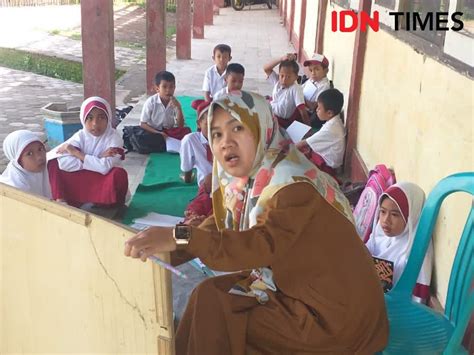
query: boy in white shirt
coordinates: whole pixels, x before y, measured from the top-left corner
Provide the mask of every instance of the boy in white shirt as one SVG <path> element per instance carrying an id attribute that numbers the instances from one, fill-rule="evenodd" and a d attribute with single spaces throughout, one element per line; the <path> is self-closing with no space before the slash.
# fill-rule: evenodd
<path id="1" fill-rule="evenodd" d="M 339 115 L 342 109 L 344 101 L 343 95 L 338 89 L 329 89 L 321 93 L 318 98 L 316 111 L 319 118 L 326 122 L 319 131 L 305 140 L 303 140 L 296 145 L 317 167 L 335 177 L 336 177 L 335 169 L 341 166 L 343 161 L 345 146 L 345 130 L 344 125 Z"/>
<path id="2" fill-rule="evenodd" d="M 305 61 L 303 65 L 308 68 L 309 74 L 310 74 L 308 79 L 302 86 L 305 99 L 305 103 L 307 107 L 310 112 L 314 112 L 316 108 L 317 104 L 317 100 L 320 93 L 330 88 L 330 83 L 327 77 L 329 62 L 325 56 L 321 54 L 315 53 L 311 59 Z"/>
<path id="3" fill-rule="evenodd" d="M 212 101 L 213 97 L 218 91 L 222 89 L 226 86 L 225 79 L 226 71 L 229 61 L 232 59 L 231 54 L 231 47 L 225 44 L 219 44 L 214 47 L 213 54 L 212 58 L 215 64 L 206 70 L 202 88 L 204 92 L 205 100 L 208 101 Z"/>
<path id="4" fill-rule="evenodd" d="M 226 87 L 220 90 L 213 96 L 213 100 L 217 100 L 230 93 L 230 92 L 241 91 L 243 84 L 245 73 L 245 69 L 241 64 L 237 63 L 231 63 L 227 66 L 225 78 Z"/>
<path id="5" fill-rule="evenodd" d="M 198 132 L 194 132 L 187 135 L 182 140 L 180 153 L 182 177 L 185 183 L 191 183 L 193 180 L 192 172 L 195 167 L 197 171 L 197 180 L 199 188 L 197 195 L 188 205 L 184 213 L 185 217 L 184 224 L 195 225 L 199 225 L 203 220 L 209 216 L 212 211 L 212 201 L 210 196 L 211 188 L 211 184 L 213 155 L 210 149 L 207 136 L 208 132 L 207 123 L 207 117 L 210 101 L 200 100 L 196 100 L 192 102 L 192 107 L 197 110 L 197 116 Z"/>
<path id="6" fill-rule="evenodd" d="M 296 82 L 298 77 L 299 68 L 295 54 L 287 54 L 280 58 L 273 60 L 265 65 L 263 68 L 268 77 L 267 79 L 274 85 L 271 104 L 273 114 L 278 120 L 281 127 L 286 128 L 295 120 L 301 121 L 309 125 L 310 121 L 308 114 L 305 107 L 305 104 L 302 87 Z M 279 65 L 279 74 L 273 71 L 274 67 Z"/>
<path id="7" fill-rule="evenodd" d="M 154 88 L 157 93 L 147 99 L 142 110 L 140 121 L 140 127 L 149 133 L 156 135 L 160 135 L 166 139 L 169 136 L 181 140 L 187 134 L 191 132 L 189 128 L 184 126 L 184 118 L 181 105 L 174 95 L 174 92 L 176 87 L 174 75 L 167 71 L 162 71 L 155 75 L 155 83 Z"/>

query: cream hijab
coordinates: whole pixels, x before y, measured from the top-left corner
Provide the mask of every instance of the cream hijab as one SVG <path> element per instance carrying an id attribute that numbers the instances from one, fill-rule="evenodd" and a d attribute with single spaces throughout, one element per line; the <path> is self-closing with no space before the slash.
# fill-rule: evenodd
<path id="1" fill-rule="evenodd" d="M 20 165 L 19 160 L 23 151 L 29 144 L 37 141 L 42 143 L 38 135 L 28 130 L 18 130 L 9 134 L 5 139 L 3 143 L 3 150 L 5 155 L 10 161 L 2 175 L 0 177 L 0 182 L 16 187 L 24 191 L 40 195 L 48 198 L 52 198 L 48 172 L 46 167 L 42 172 L 35 173 L 26 170 Z"/>
<path id="2" fill-rule="evenodd" d="M 107 148 L 123 148 L 123 141 L 119 134 L 112 126 L 112 115 L 110 105 L 106 100 L 100 97 L 94 96 L 87 99 L 82 103 L 80 111 L 80 119 L 83 126 L 83 129 L 77 132 L 69 139 L 65 142 L 81 150 L 86 155 L 100 156 Z M 108 121 L 107 129 L 101 136 L 97 137 L 88 132 L 85 126 L 85 121 L 88 115 L 93 108 L 97 108 L 102 110 L 106 113 Z"/>
<path id="3" fill-rule="evenodd" d="M 418 223 L 425 199 L 425 195 L 422 189 L 418 185 L 408 182 L 401 182 L 391 186 L 389 189 L 393 187 L 398 187 L 404 194 L 408 202 L 408 216 L 404 230 L 400 235 L 392 237 L 386 236 L 382 229 L 378 219 L 380 204 L 385 195 L 389 198 L 401 209 L 398 201 L 387 193 L 382 194 L 379 199 L 379 206 L 376 212 L 376 217 L 374 224 L 373 232 L 366 244 L 367 247 L 373 256 L 394 262 L 393 286 L 397 283 L 406 265 L 413 243 Z M 422 266 L 417 283 L 429 286 L 431 279 L 433 249 L 431 243 L 429 247 Z"/>
<path id="4" fill-rule="evenodd" d="M 308 182 L 345 218 L 353 222 L 353 218 L 349 203 L 341 191 L 336 181 L 329 175 L 321 171 L 306 158 L 294 145 L 273 119 L 270 107 L 265 99 L 258 94 L 246 92 L 239 92 L 229 94 L 212 103 L 209 112 L 208 136 L 212 150 L 212 141 L 211 128 L 214 110 L 218 106 L 227 111 L 231 116 L 239 121 L 251 131 L 257 142 L 257 151 L 252 170 L 248 177 L 236 178 L 226 173 L 218 161 L 214 159 L 213 169 L 212 196 L 215 221 L 219 229 L 246 230 L 256 224 L 257 216 L 264 212 L 268 200 L 283 187 L 298 182 Z"/>

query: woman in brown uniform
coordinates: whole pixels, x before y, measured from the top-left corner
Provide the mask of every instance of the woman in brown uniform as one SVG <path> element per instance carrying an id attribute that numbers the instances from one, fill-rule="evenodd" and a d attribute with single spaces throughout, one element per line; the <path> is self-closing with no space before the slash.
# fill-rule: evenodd
<path id="1" fill-rule="evenodd" d="M 278 129 L 266 100 L 259 95 L 243 92 L 225 97 L 212 104 L 209 114 L 209 138 L 214 157 L 213 186 L 213 202 L 214 214 L 198 227 L 180 226 L 173 228 L 153 227 L 136 235 L 126 243 L 124 254 L 144 260 L 151 254 L 179 249 L 199 258 L 212 269 L 237 272 L 203 281 L 193 292 L 176 333 L 176 354 L 296 354 L 305 353 L 369 354 L 383 349 L 388 339 L 388 326 L 382 290 L 370 256 L 355 230 L 349 205 L 333 179 L 310 163 Z"/>

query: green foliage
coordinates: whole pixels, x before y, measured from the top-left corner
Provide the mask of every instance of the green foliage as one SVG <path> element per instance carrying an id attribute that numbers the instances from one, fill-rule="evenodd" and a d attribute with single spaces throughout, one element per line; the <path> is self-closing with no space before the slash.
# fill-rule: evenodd
<path id="1" fill-rule="evenodd" d="M 82 83 L 82 63 L 74 61 L 28 52 L 6 48 L 0 48 L 0 66 L 18 70 L 30 72 L 58 79 L 70 81 L 78 83 Z M 120 78 L 126 71 L 121 70 L 115 70 L 115 79 Z"/>
<path id="2" fill-rule="evenodd" d="M 166 28 L 166 38 L 169 39 L 175 34 L 176 34 L 176 26 L 171 26 Z"/>
<path id="3" fill-rule="evenodd" d="M 172 4 L 174 3 L 167 3 L 166 6 L 166 11 L 169 12 L 176 13 L 176 7 L 177 9 L 176 3 Z"/>

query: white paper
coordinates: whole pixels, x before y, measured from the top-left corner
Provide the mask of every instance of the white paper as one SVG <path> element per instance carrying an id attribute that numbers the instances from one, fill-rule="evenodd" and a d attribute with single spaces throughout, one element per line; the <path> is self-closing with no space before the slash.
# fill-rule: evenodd
<path id="1" fill-rule="evenodd" d="M 140 227 L 144 225 L 149 226 L 173 227 L 184 219 L 183 217 L 179 217 L 151 212 L 144 217 L 134 219 L 133 221 L 136 225 Z M 142 229 L 141 227 L 136 229 Z"/>
<path id="2" fill-rule="evenodd" d="M 167 152 L 171 152 L 178 153 L 180 152 L 181 142 L 180 140 L 171 137 L 167 137 L 166 140 L 166 148 Z"/>
<path id="3" fill-rule="evenodd" d="M 295 120 L 286 130 L 286 131 L 292 140 L 295 144 L 301 141 L 311 128 L 311 126 L 305 124 Z"/>

